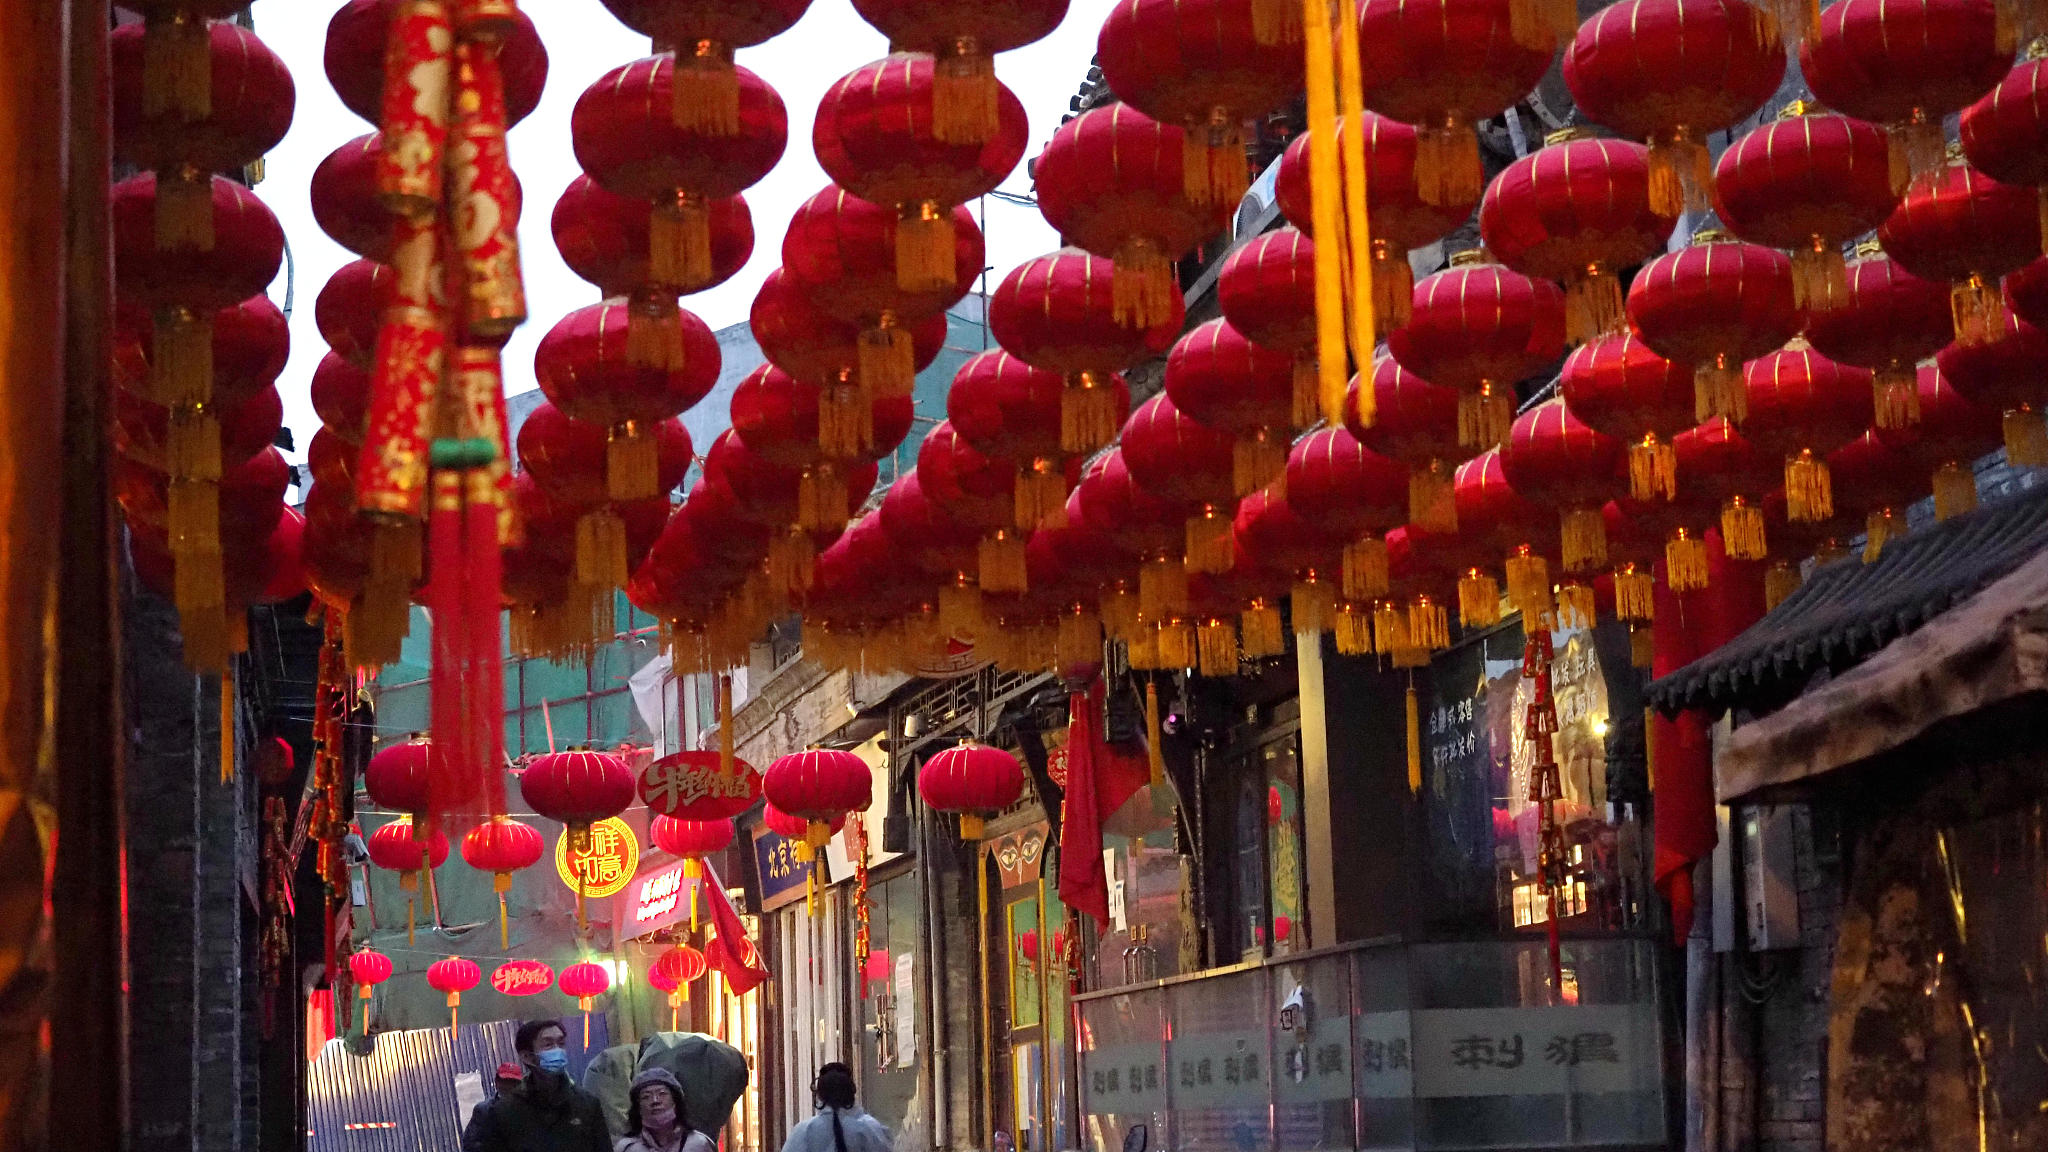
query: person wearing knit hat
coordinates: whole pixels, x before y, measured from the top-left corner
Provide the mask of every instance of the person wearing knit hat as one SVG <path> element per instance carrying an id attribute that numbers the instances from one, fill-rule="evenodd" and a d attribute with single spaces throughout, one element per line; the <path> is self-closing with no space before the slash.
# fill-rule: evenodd
<path id="1" fill-rule="evenodd" d="M 707 1136 L 692 1129 L 688 1124 L 685 1093 L 678 1079 L 668 1069 L 653 1067 L 639 1072 L 631 1082 L 625 1135 L 616 1143 L 616 1152 L 715 1152 L 714 1144 Z"/>

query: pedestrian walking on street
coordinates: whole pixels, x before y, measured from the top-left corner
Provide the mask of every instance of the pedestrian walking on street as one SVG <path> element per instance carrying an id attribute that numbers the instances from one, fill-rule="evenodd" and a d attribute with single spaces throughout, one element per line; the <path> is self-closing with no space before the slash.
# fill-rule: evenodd
<path id="1" fill-rule="evenodd" d="M 817 1114 L 794 1127 L 781 1152 L 892 1152 L 892 1140 L 886 1128 L 858 1106 L 855 1082 L 851 1068 L 844 1063 L 834 1062 L 821 1067 L 812 1086 Z"/>
<path id="2" fill-rule="evenodd" d="M 631 1087 L 625 1136 L 617 1142 L 615 1152 L 715 1152 L 715 1143 L 705 1134 L 695 1130 L 688 1124 L 686 1101 L 682 1085 L 672 1073 L 662 1068 L 650 1068 L 634 1076 Z"/>
<path id="3" fill-rule="evenodd" d="M 600 1101 L 569 1080 L 565 1029 L 558 1020 L 535 1020 L 522 1023 L 515 1035 L 515 1048 L 524 1072 L 523 1081 L 503 1083 L 496 1097 L 477 1105 L 462 1138 L 462 1152 L 613 1152 Z"/>

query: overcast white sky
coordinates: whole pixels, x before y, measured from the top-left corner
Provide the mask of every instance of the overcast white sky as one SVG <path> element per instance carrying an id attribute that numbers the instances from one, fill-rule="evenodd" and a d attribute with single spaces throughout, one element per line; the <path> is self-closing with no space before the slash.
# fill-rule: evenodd
<path id="1" fill-rule="evenodd" d="M 620 64 L 647 54 L 648 42 L 622 27 L 597 0 L 529 0 L 522 6 L 534 21 L 551 58 L 547 85 L 540 107 L 509 137 L 513 160 L 527 195 L 520 231 L 530 318 L 514 337 L 505 356 L 506 391 L 513 394 L 534 387 L 532 356 L 537 339 L 564 313 L 597 300 L 595 289 L 569 272 L 555 251 L 547 223 L 558 195 L 579 172 L 571 150 L 568 119 L 576 99 L 591 82 Z M 311 214 L 307 192 L 312 170 L 334 147 L 373 129 L 342 106 L 326 79 L 322 59 L 325 30 L 336 1 L 259 0 L 252 6 L 256 31 L 288 64 L 297 88 L 296 116 L 289 135 L 268 158 L 266 178 L 256 191 L 281 219 L 294 259 L 291 361 L 279 385 L 300 457 L 319 424 L 306 395 L 313 368 L 327 349 L 314 324 L 313 301 L 331 273 L 353 257 L 319 230 Z M 886 53 L 886 39 L 858 17 L 847 0 L 815 0 L 805 17 L 782 37 L 738 53 L 738 62 L 763 76 L 784 98 L 790 118 L 790 142 L 777 169 L 747 193 L 757 234 L 753 259 L 739 275 L 717 289 L 682 301 L 715 328 L 743 321 L 760 281 L 778 264 L 782 232 L 793 209 L 827 183 L 810 147 L 811 119 L 821 96 L 840 76 Z M 1054 131 L 1087 70 L 1099 26 L 1114 0 L 1074 0 L 1061 28 L 1038 43 L 998 57 L 998 75 L 1018 95 L 1029 115 L 1033 137 L 1026 156 L 1035 155 Z M 988 198 L 985 213 L 992 286 L 1008 269 L 1057 245 L 1057 236 L 1034 209 Z M 1029 193 L 1022 163 L 1003 188 Z M 283 305 L 287 286 L 282 275 L 270 295 Z"/>

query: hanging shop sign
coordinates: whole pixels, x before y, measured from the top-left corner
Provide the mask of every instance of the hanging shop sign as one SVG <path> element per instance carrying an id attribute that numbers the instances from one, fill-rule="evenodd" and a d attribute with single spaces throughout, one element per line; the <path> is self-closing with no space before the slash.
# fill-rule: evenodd
<path id="1" fill-rule="evenodd" d="M 630 937 L 644 936 L 689 917 L 691 908 L 691 887 L 694 882 L 687 874 L 686 861 L 678 860 L 641 872 L 615 899 L 613 925 L 621 934 Z"/>
<path id="2" fill-rule="evenodd" d="M 555 855 L 559 875 L 564 885 L 588 898 L 606 899 L 624 889 L 635 875 L 639 863 L 640 847 L 631 827 L 619 818 L 611 817 L 593 823 L 589 829 L 586 843 L 580 847 L 573 845 L 574 834 L 566 830 L 558 840 Z"/>
<path id="3" fill-rule="evenodd" d="M 747 761 L 735 758 L 732 771 L 723 771 L 716 751 L 684 751 L 651 761 L 639 773 L 638 792 L 652 812 L 681 819 L 710 820 L 730 818 L 745 812 L 761 794 L 761 776 Z"/>
<path id="4" fill-rule="evenodd" d="M 816 863 L 797 860 L 796 842 L 764 827 L 757 830 L 753 844 L 756 864 L 761 886 L 762 909 L 771 910 L 804 897 L 807 876 Z"/>
<path id="5" fill-rule="evenodd" d="M 493 971 L 490 980 L 491 986 L 500 993 L 511 996 L 529 996 L 545 991 L 553 986 L 555 975 L 550 966 L 538 960 L 514 959 L 501 965 Z"/>

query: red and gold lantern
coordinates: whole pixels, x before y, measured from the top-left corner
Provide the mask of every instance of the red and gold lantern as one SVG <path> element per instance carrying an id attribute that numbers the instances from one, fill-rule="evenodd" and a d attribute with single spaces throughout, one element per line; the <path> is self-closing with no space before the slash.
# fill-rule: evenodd
<path id="1" fill-rule="evenodd" d="M 1163 500 L 1188 509 L 1181 555 L 1189 572 L 1220 572 L 1229 570 L 1233 560 L 1231 544 L 1232 520 L 1237 499 L 1236 438 L 1227 432 L 1203 424 L 1179 410 L 1170 397 L 1161 392 L 1137 407 L 1125 426 L 1121 439 L 1123 462 L 1138 485 Z"/>
<path id="2" fill-rule="evenodd" d="M 1292 511 L 1342 542 L 1341 593 L 1347 599 L 1365 601 L 1386 597 L 1389 590 L 1385 534 L 1408 518 L 1410 481 L 1408 464 L 1369 449 L 1346 427 L 1319 429 L 1299 439 L 1289 453 L 1285 476 L 1286 500 Z"/>
<path id="3" fill-rule="evenodd" d="M 1321 419 L 1317 351 L 1314 243 L 1302 231 L 1289 227 L 1263 233 L 1240 245 L 1225 260 L 1217 281 L 1217 301 L 1229 325 L 1259 346 L 1292 357 L 1291 418 L 1297 428 L 1309 427 Z M 1374 288 L 1377 295 L 1383 282 L 1375 271 Z M 1403 290 L 1399 295 L 1405 305 L 1410 290 Z M 1387 315 L 1375 304 L 1375 317 Z"/>
<path id="4" fill-rule="evenodd" d="M 851 751 L 815 748 L 777 758 L 763 774 L 763 790 L 771 806 L 802 822 L 799 854 L 805 859 L 827 843 L 833 831 L 832 822 L 842 820 L 850 811 L 865 811 L 873 799 L 871 773 L 867 762 Z"/>
<path id="5" fill-rule="evenodd" d="M 1990 92 L 1962 111 L 1959 122 L 1959 136 L 1964 155 L 1974 167 L 2002 183 L 2040 186 L 2043 242 L 2048 244 L 2048 40 L 2037 40 L 2027 48 L 2024 60 L 2009 71 Z"/>
<path id="6" fill-rule="evenodd" d="M 1917 490 L 1923 493 L 1931 486 L 1936 520 L 1945 520 L 1974 509 L 1978 501 L 1974 461 L 1998 447 L 2004 434 L 2001 410 L 1973 403 L 1948 382 L 1936 363 L 1921 366 L 1919 380 L 1920 423 L 1906 428 L 1889 430 L 1881 435 L 1905 454 L 1920 475 L 1930 479 Z"/>
<path id="7" fill-rule="evenodd" d="M 909 389 L 881 387 L 881 380 L 870 379 L 863 366 L 872 371 L 886 356 L 876 357 L 860 324 L 844 321 L 820 308 L 786 270 L 777 267 L 764 281 L 750 309 L 750 327 L 769 362 L 819 393 L 816 440 L 824 456 L 833 459 L 871 458 L 888 453 L 902 437 L 891 440 L 876 422 L 877 414 L 909 400 Z M 913 373 L 930 365 L 944 344 L 947 324 L 944 314 L 934 314 L 908 326 Z"/>
<path id="8" fill-rule="evenodd" d="M 607 495 L 614 500 L 642 499 L 659 493 L 659 461 L 654 426 L 696 405 L 717 382 L 721 364 L 720 348 L 709 327 L 692 313 L 679 310 L 669 331 L 671 340 L 658 356 L 633 355 L 631 306 L 609 301 L 570 312 L 542 337 L 535 354 L 535 376 L 553 406 L 571 419 L 607 428 Z"/>
<path id="9" fill-rule="evenodd" d="M 985 818 L 1016 804 L 1024 789 L 1024 771 L 1013 754 L 984 744 L 964 740 L 929 757 L 918 772 L 917 784 L 920 797 L 935 811 L 958 814 L 961 838 L 971 841 L 982 839 Z"/>
<path id="10" fill-rule="evenodd" d="M 2048 403 L 2048 333 L 2005 310 L 2000 311 L 1998 339 L 1978 344 L 1955 343 L 1941 350 L 1934 360 L 1943 378 L 1958 394 L 1978 407 L 2002 412 L 2004 446 L 2008 463 L 2022 467 L 2048 467 L 2048 428 L 2044 428 L 2042 411 Z"/>
<path id="11" fill-rule="evenodd" d="M 1000 129 L 999 91 L 992 55 L 1038 41 L 1058 27 L 1068 10 L 1068 0 L 1002 0 L 998 3 L 959 4 L 951 0 L 856 0 L 853 7 L 863 19 L 882 32 L 896 51 L 933 54 L 938 66 L 931 93 L 933 135 L 944 141 L 972 144 L 990 140 Z"/>
<path id="12" fill-rule="evenodd" d="M 1602 509 L 1612 495 L 1625 451 L 1624 442 L 1583 423 L 1562 398 L 1552 398 L 1518 416 L 1500 453 L 1501 470 L 1509 485 L 1521 495 L 1560 513 L 1563 571 L 1582 574 L 1604 567 L 1608 561 Z"/>
<path id="13" fill-rule="evenodd" d="M 1829 520 L 1834 514 L 1831 483 L 1825 456 L 1859 437 L 1870 425 L 1870 371 L 1832 361 L 1798 339 L 1782 350 L 1751 361 L 1745 372 L 1754 418 L 1743 425 L 1744 436 L 1759 450 L 1779 456 L 1784 462 L 1784 485 L 1787 519 L 1802 523 Z"/>
<path id="14" fill-rule="evenodd" d="M 1701 422 L 1724 415 L 1739 424 L 1746 416 L 1742 364 L 1779 348 L 1800 329 L 1791 262 L 1775 249 L 1736 240 L 1717 230 L 1704 230 L 1686 248 L 1658 257 L 1639 270 L 1627 297 L 1627 317 L 1635 335 L 1657 355 L 1695 368 L 1695 419 Z"/>
<path id="15" fill-rule="evenodd" d="M 679 858 L 684 862 L 684 876 L 690 883 L 691 926 L 693 930 L 698 922 L 699 892 L 706 875 L 703 859 L 732 846 L 736 833 L 731 819 L 696 820 L 656 815 L 650 826 L 650 838 L 656 848 Z"/>
<path id="16" fill-rule="evenodd" d="M 1409 471 L 1407 520 L 1425 531 L 1436 533 L 1456 532 L 1457 522 L 1452 490 L 1456 465 L 1476 453 L 1461 441 L 1461 397 L 1455 389 L 1435 386 L 1387 355 L 1375 363 L 1370 378 L 1354 377 L 1345 401 L 1345 428 L 1366 447 L 1405 465 Z M 1362 418 L 1364 391 L 1371 391 L 1374 419 L 1369 423 Z"/>
<path id="17" fill-rule="evenodd" d="M 371 998 L 374 986 L 390 978 L 394 967 L 390 958 L 365 946 L 349 955 L 348 964 L 352 978 L 356 986 L 358 998 L 366 1001 Z"/>
<path id="18" fill-rule="evenodd" d="M 732 137 L 747 131 L 744 70 L 733 66 L 734 49 L 762 43 L 792 27 L 809 8 L 808 0 L 605 0 L 605 5 L 621 23 L 652 40 L 655 51 L 673 57 L 676 73 L 665 109 L 676 127 L 712 137 Z"/>
<path id="19" fill-rule="evenodd" d="M 495 815 L 477 825 L 464 835 L 461 845 L 462 858 L 471 868 L 492 873 L 494 891 L 497 897 L 501 932 L 501 947 L 509 947 L 509 931 L 506 901 L 511 885 L 512 873 L 538 863 L 545 850 L 544 838 L 532 826 L 502 815 Z"/>
<path id="20" fill-rule="evenodd" d="M 1459 391 L 1458 428 L 1459 444 L 1477 449 L 1503 441 L 1514 416 L 1515 383 L 1544 369 L 1564 353 L 1567 322 L 1566 298 L 1553 282 L 1486 261 L 1482 252 L 1461 252 L 1452 257 L 1451 266 L 1416 284 L 1410 323 L 1389 334 L 1388 348 L 1401 365 L 1436 385 Z"/>
<path id="21" fill-rule="evenodd" d="M 1063 521 L 1068 489 L 1064 460 L 1069 454 L 1062 443 L 1062 407 L 1066 384 L 1062 374 L 1037 368 L 999 348 L 972 356 L 956 373 L 947 400 L 948 420 L 957 435 L 980 453 L 1016 465 L 1013 524 L 1021 530 L 1056 526 Z M 1110 376 L 1105 387 L 1114 400 L 1119 423 L 1128 416 L 1129 394 L 1120 376 Z"/>
<path id="22" fill-rule="evenodd" d="M 704 976 L 708 970 L 708 962 L 701 951 L 686 944 L 677 944 L 662 953 L 648 969 L 648 982 L 655 988 L 666 993 L 671 1011 L 671 1030 L 680 1030 L 680 1009 L 688 1000 L 688 986 Z"/>
<path id="23" fill-rule="evenodd" d="M 1627 444 L 1630 494 L 1634 500 L 1671 499 L 1676 496 L 1676 465 L 1671 443 L 1673 437 L 1696 423 L 1693 369 L 1660 356 L 1628 331 L 1583 344 L 1566 360 L 1560 380 L 1560 393 L 1574 416 L 1592 428 Z"/>
<path id="24" fill-rule="evenodd" d="M 1877 234 L 1884 251 L 1916 277 L 1951 283 L 1951 307 L 1956 342 L 1969 344 L 1997 339 L 2002 306 L 1997 281 L 2043 254 L 2036 194 L 2028 188 L 1996 181 L 1958 156 L 1915 179 Z"/>
<path id="25" fill-rule="evenodd" d="M 1832 360 L 1872 370 L 1877 427 L 1897 428 L 1917 420 L 1917 363 L 1941 350 L 1954 337 L 1948 287 L 1916 276 L 1885 255 L 1874 241 L 1857 245 L 1858 258 L 1846 266 L 1845 295 L 1839 307 L 1808 314 L 1805 335 L 1815 349 Z"/>
<path id="26" fill-rule="evenodd" d="M 437 991 L 444 993 L 451 1012 L 451 1030 L 459 1028 L 459 1008 L 462 993 L 474 988 L 481 980 L 481 969 L 473 962 L 461 957 L 448 957 L 429 965 L 426 975 L 428 984 Z"/>
<path id="27" fill-rule="evenodd" d="M 584 1016 L 584 1046 L 588 1047 L 590 1038 L 589 1015 L 595 998 L 604 994 L 609 990 L 611 982 L 609 969 L 599 964 L 584 962 L 565 967 L 557 978 L 557 985 L 563 994 L 576 999 L 578 1009 Z"/>
<path id="28" fill-rule="evenodd" d="M 1204 426 L 1235 436 L 1233 478 L 1236 495 L 1244 496 L 1283 476 L 1292 438 L 1288 430 L 1294 413 L 1295 390 L 1292 358 L 1249 340 L 1226 320 L 1218 318 L 1197 326 L 1176 342 L 1166 361 L 1164 390 L 1176 409 Z"/>

